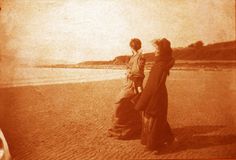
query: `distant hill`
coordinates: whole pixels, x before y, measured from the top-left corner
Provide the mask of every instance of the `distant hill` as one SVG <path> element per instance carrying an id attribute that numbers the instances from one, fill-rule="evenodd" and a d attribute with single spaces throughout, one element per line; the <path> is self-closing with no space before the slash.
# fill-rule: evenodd
<path id="1" fill-rule="evenodd" d="M 236 60 L 236 41 L 229 41 L 231 42 L 226 42 L 211 44 L 198 48 L 190 47 L 178 49 L 174 49 L 173 56 L 178 60 Z"/>
<path id="2" fill-rule="evenodd" d="M 173 48 L 173 56 L 176 60 L 175 66 L 180 67 L 184 67 L 191 68 L 192 66 L 205 67 L 212 67 L 217 68 L 217 66 L 226 67 L 236 67 L 236 39 L 235 41 L 231 41 L 212 44 L 204 45 L 202 41 L 198 41 L 185 47 L 179 48 Z M 126 63 L 129 61 L 131 55 L 123 55 L 115 57 L 113 60 L 107 61 L 86 61 L 76 64 L 65 64 L 65 63 L 45 65 L 36 65 L 39 67 L 45 67 L 68 68 L 109 68 L 118 69 L 125 68 Z M 143 55 L 147 63 L 146 67 L 149 68 L 153 63 L 155 58 L 154 53 L 144 53 Z"/>
<path id="3" fill-rule="evenodd" d="M 113 64 L 113 61 L 85 61 L 78 64 L 79 65 L 106 65 Z"/>
<path id="4" fill-rule="evenodd" d="M 203 46 L 203 42 L 199 41 L 193 44 L 192 44 L 187 47 L 183 48 L 173 48 L 173 57 L 177 60 L 186 60 L 195 61 L 204 60 L 202 61 L 220 60 L 225 61 L 236 60 L 236 41 L 231 41 L 212 44 L 209 44 L 205 46 Z M 130 55 L 122 55 L 116 57 L 111 61 L 88 61 L 77 64 L 80 65 L 109 65 L 113 64 L 118 65 L 123 65 L 129 61 Z M 143 53 L 144 57 L 146 60 L 146 62 L 150 62 L 154 61 L 155 55 L 154 57 L 154 53 Z M 200 46 L 199 43 L 199 42 L 200 42 Z"/>

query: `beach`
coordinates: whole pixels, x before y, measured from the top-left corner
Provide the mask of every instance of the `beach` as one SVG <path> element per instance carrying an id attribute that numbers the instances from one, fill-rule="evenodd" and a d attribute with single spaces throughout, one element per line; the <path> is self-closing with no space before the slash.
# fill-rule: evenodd
<path id="1" fill-rule="evenodd" d="M 96 81 L 84 82 L 72 83 L 54 84 L 53 83 L 27 86 L 9 87 L 0 89 L 0 94 L 1 104 L 8 107 L 4 107 L 4 121 L 2 130 L 8 142 L 11 153 L 16 160 L 28 160 L 55 159 L 60 160 L 83 159 L 154 159 L 158 158 L 163 159 L 169 159 L 173 158 L 177 159 L 206 158 L 236 158 L 236 116 L 235 99 L 236 93 L 235 70 L 214 71 L 206 71 L 202 70 L 194 71 L 171 71 L 167 81 L 167 85 L 169 96 L 169 102 L 168 119 L 175 135 L 180 141 L 156 156 L 155 152 L 145 151 L 144 146 L 140 144 L 140 139 L 122 141 L 107 137 L 107 131 L 112 125 L 111 118 L 114 111 L 113 104 L 117 94 L 122 86 L 122 80 L 120 75 L 115 78 L 108 80 L 101 79 Z"/>

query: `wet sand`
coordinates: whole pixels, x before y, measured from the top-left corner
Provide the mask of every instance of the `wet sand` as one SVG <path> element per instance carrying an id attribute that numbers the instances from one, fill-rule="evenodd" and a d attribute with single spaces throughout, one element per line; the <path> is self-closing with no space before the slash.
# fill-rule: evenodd
<path id="1" fill-rule="evenodd" d="M 2 129 L 8 141 L 11 152 L 13 156 L 17 160 L 29 160 L 52 159 L 62 160 L 81 159 L 132 159 L 179 158 L 183 159 L 188 158 L 236 158 L 236 116 L 235 99 L 236 93 L 235 80 L 235 74 L 232 72 L 209 72 L 204 71 L 200 72 L 183 74 L 175 73 L 170 75 L 167 85 L 169 94 L 169 111 L 168 118 L 171 126 L 179 142 L 168 149 L 164 150 L 162 154 L 158 155 L 145 150 L 139 139 L 125 141 L 112 139 L 106 136 L 107 130 L 111 125 L 111 117 L 114 109 L 112 104 L 122 85 L 122 80 L 114 80 L 73 84 L 64 84 L 21 87 L 0 89 L 0 93 L 1 105 L 5 105 L 4 112 L 5 117 Z"/>

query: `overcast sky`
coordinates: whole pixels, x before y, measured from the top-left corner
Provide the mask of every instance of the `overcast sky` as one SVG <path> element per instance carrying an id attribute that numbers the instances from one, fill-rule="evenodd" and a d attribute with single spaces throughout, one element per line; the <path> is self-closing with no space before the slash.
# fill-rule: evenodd
<path id="1" fill-rule="evenodd" d="M 2 54 L 8 54 L 19 57 L 27 57 L 35 60 L 50 59 L 62 60 L 75 63 L 86 60 L 109 60 L 120 54 L 130 53 L 129 42 L 131 38 L 136 37 L 142 39 L 144 52 L 153 51 L 150 41 L 155 38 L 165 37 L 169 39 L 174 47 L 186 46 L 191 43 L 198 40 L 202 40 L 205 44 L 231 40 L 235 39 L 235 0 L 50 0 L 46 1 L 38 0 L 18 0 L 4 1 L 0 0 L 1 7 L 0 24 L 1 22 L 0 32 L 0 36 L 5 43 L 4 49 L 1 49 Z"/>

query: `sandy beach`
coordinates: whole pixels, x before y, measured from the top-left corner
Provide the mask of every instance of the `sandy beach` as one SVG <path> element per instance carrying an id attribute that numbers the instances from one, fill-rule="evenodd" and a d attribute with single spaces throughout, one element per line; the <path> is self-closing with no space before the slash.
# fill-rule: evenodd
<path id="1" fill-rule="evenodd" d="M 235 19 L 236 0 L 100 0 L 0 0 L 0 130 L 4 135 L 0 134 L 0 160 L 8 155 L 6 149 L 8 145 L 13 160 L 87 160 L 168 159 L 236 159 L 236 36 L 236 23 Z M 140 82 L 140 78 L 145 74 L 144 85 L 153 66 L 155 64 L 150 80 L 150 93 L 147 86 L 147 95 L 152 113 L 158 111 L 157 117 L 144 119 L 144 126 L 153 136 L 152 140 L 157 137 L 164 139 L 169 136 L 165 128 L 169 129 L 169 126 L 155 125 L 167 123 L 155 123 L 160 119 L 166 121 L 166 97 L 168 100 L 168 122 L 176 138 L 176 142 L 160 151 L 148 151 L 140 141 L 141 136 L 131 140 L 120 140 L 109 137 L 108 131 L 112 126 L 112 118 L 115 111 L 115 103 L 125 81 L 129 76 L 131 81 Z M 121 117 L 127 112 L 126 104 L 119 107 Z M 162 86 L 162 80 L 167 82 L 168 98 L 166 94 L 166 88 Z M 167 79 L 160 74 L 169 71 L 170 75 Z M 129 96 L 128 84 L 124 94 Z M 139 91 L 140 84 L 136 83 L 135 89 Z M 136 119 L 130 114 L 124 121 L 130 118 Z M 160 92 L 153 92 L 157 86 Z M 135 127 L 135 122 L 127 122 Z M 162 130 L 166 135 L 160 134 Z"/>
<path id="2" fill-rule="evenodd" d="M 148 159 L 165 158 L 169 159 L 174 158 L 178 159 L 203 158 L 236 158 L 236 117 L 235 98 L 236 94 L 235 75 L 235 70 L 230 71 L 217 71 L 175 72 L 170 75 L 167 84 L 169 95 L 169 111 L 168 118 L 171 126 L 179 142 L 164 151 L 159 155 L 155 155 L 154 152 L 145 151 L 139 139 L 125 141 L 117 140 L 107 137 L 107 130 L 111 125 L 111 117 L 114 110 L 113 103 L 122 85 L 122 79 L 82 83 L 48 85 L 8 88 L 0 89 L 0 98 L 3 105 L 5 105 L 4 112 L 5 117 L 2 129 L 8 141 L 11 153 L 16 160 L 28 160 L 55 159 L 60 160 L 83 159 Z"/>

